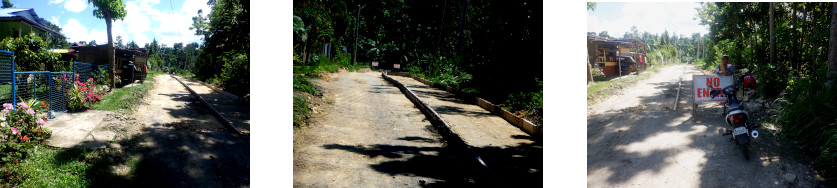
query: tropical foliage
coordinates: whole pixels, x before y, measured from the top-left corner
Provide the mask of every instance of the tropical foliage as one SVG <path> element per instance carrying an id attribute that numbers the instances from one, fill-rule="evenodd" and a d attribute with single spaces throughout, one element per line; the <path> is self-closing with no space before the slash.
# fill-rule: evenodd
<path id="1" fill-rule="evenodd" d="M 0 41 L 0 50 L 13 51 L 15 56 L 15 67 L 16 71 L 45 71 L 70 71 L 72 70 L 70 62 L 59 61 L 58 54 L 52 53 L 46 43 L 40 37 L 33 33 L 31 33 L 18 38 L 7 38 Z"/>
<path id="2" fill-rule="evenodd" d="M 707 56 L 701 61 L 706 69 L 712 69 L 720 60 L 720 55 L 728 54 L 736 68 L 758 76 L 758 92 L 767 97 L 778 97 L 778 103 L 784 105 L 776 121 L 781 125 L 782 133 L 793 139 L 802 147 L 804 151 L 815 159 L 814 165 L 829 180 L 837 179 L 837 141 L 837 117 L 834 99 L 837 94 L 837 87 L 827 85 L 829 53 L 836 46 L 829 46 L 830 28 L 834 18 L 831 13 L 834 9 L 834 3 L 816 2 L 767 3 L 752 2 L 743 3 L 703 3 L 699 11 L 699 18 L 702 24 L 710 26 L 710 32 L 704 43 L 707 47 Z M 775 54 L 771 54 L 771 38 L 775 38 Z M 771 13 L 771 5 L 775 7 Z M 774 18 L 768 17 L 772 13 Z M 770 29 L 773 24 L 772 34 Z"/>

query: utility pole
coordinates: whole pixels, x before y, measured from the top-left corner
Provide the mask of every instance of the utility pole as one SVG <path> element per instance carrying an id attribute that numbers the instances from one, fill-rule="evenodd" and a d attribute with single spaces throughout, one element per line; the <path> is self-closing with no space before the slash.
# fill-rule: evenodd
<path id="1" fill-rule="evenodd" d="M 361 6 L 358 3 L 357 7 L 356 26 L 356 32 L 355 43 L 353 59 L 352 64 L 355 65 L 356 63 L 357 51 L 359 32 L 359 20 Z"/>

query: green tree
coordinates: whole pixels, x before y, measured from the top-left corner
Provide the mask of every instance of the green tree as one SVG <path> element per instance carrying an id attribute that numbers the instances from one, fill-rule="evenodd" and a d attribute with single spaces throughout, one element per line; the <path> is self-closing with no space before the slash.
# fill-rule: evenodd
<path id="1" fill-rule="evenodd" d="M 90 40 L 92 41 L 88 42 L 88 45 L 91 46 L 96 46 L 97 45 L 96 40 Z"/>
<path id="2" fill-rule="evenodd" d="M 125 44 L 124 46 L 122 36 L 117 36 L 115 40 L 116 40 L 115 46 L 121 48 L 125 48 Z"/>
<path id="3" fill-rule="evenodd" d="M 211 79 L 220 83 L 228 92 L 241 96 L 243 96 L 250 93 L 249 80 L 249 57 L 249 46 L 250 42 L 249 21 L 249 0 L 218 0 L 211 3 L 212 12 L 207 16 L 208 22 L 205 28 L 202 26 L 192 27 L 197 30 L 200 29 L 204 31 L 204 42 L 203 49 L 199 50 L 200 54 L 194 68 L 195 74 L 198 79 L 209 80 Z M 175 60 L 180 57 L 174 55 L 170 57 Z M 235 73 L 224 71 L 239 71 Z"/>
<path id="4" fill-rule="evenodd" d="M 125 9 L 125 3 L 121 0 L 88 0 L 88 4 L 89 3 L 93 4 L 96 9 L 92 12 L 94 16 L 100 19 L 104 19 L 106 23 L 108 39 L 108 48 L 107 52 L 108 56 L 107 58 L 108 64 L 111 69 L 109 72 L 109 77 L 111 86 L 116 86 L 116 81 L 114 78 L 116 68 L 115 63 L 115 56 L 113 40 L 112 33 L 112 22 L 114 19 L 123 20 L 127 16 L 127 12 Z"/>
<path id="5" fill-rule="evenodd" d="M 587 10 L 595 11 L 597 3 L 595 2 L 587 2 Z"/>
<path id="6" fill-rule="evenodd" d="M 8 0 L 3 0 L 2 8 L 12 8 L 13 6 L 13 4 Z"/>
<path id="7" fill-rule="evenodd" d="M 52 53 L 44 40 L 34 33 L 29 33 L 29 34 L 16 38 L 9 37 L 1 41 L 0 42 L 0 50 L 12 51 L 15 55 L 15 67 L 16 71 L 66 71 L 71 70 L 68 65 L 70 64 L 58 60 L 58 54 Z"/>
<path id="8" fill-rule="evenodd" d="M 136 41 L 132 41 L 125 45 L 126 48 L 139 48 L 139 46 L 134 42 Z"/>

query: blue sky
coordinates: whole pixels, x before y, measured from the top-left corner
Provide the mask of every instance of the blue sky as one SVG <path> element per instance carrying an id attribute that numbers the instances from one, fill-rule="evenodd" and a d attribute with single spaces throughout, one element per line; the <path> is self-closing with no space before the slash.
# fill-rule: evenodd
<path id="1" fill-rule="evenodd" d="M 698 13 L 696 9 L 701 6 L 697 3 L 683 2 L 661 3 L 633 2 L 598 2 L 595 11 L 587 10 L 587 32 L 594 32 L 598 33 L 606 30 L 612 37 L 619 37 L 623 36 L 625 32 L 630 32 L 631 26 L 637 26 L 640 33 L 646 31 L 659 34 L 667 30 L 671 33 L 683 34 L 685 36 L 691 36 L 692 33 L 697 33 L 704 34 L 708 33 L 708 27 L 699 25 L 699 20 L 695 20 Z"/>
<path id="2" fill-rule="evenodd" d="M 134 40 L 141 46 L 155 39 L 159 42 L 170 45 L 179 41 L 184 43 L 201 41 L 199 36 L 194 35 L 194 31 L 188 29 L 192 22 L 191 17 L 196 16 L 199 9 L 203 9 L 203 15 L 207 15 L 211 10 L 206 4 L 208 0 L 124 0 L 128 14 L 123 21 L 114 21 L 112 30 L 114 39 L 118 36 L 122 36 L 124 44 Z M 71 42 L 96 40 L 97 43 L 102 44 L 107 42 L 106 24 L 104 20 L 94 17 L 92 13 L 95 7 L 86 0 L 9 0 L 17 8 L 34 8 L 38 16 L 62 27 L 62 32 Z"/>

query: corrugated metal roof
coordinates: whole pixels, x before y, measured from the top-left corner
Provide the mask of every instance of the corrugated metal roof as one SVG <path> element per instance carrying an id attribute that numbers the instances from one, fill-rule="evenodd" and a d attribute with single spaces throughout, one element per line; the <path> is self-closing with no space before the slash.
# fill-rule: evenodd
<path id="1" fill-rule="evenodd" d="M 18 19 L 25 18 L 30 24 L 30 25 L 34 24 L 36 26 L 40 29 L 48 31 L 55 34 L 63 37 L 63 35 L 46 27 L 39 16 L 35 12 L 33 8 L 0 8 L 0 18 L 11 19 Z"/>
<path id="2" fill-rule="evenodd" d="M 26 9 L 20 8 L 0 8 L 0 17 L 23 17 L 29 20 L 39 24 L 43 26 L 44 25 L 39 18 L 41 18 L 35 13 L 34 9 L 30 8 Z"/>

